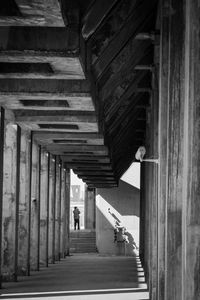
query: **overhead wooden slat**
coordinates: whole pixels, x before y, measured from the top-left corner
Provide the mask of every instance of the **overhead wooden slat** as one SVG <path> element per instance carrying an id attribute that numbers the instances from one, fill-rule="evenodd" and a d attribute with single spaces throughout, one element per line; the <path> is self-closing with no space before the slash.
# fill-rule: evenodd
<path id="1" fill-rule="evenodd" d="M 64 162 L 68 163 L 69 162 L 78 162 L 76 163 L 82 162 L 86 162 L 91 163 L 92 161 L 95 165 L 95 163 L 99 163 L 103 164 L 106 163 L 110 163 L 110 158 L 107 156 L 106 155 L 98 156 L 94 154 L 92 156 L 90 155 L 86 155 L 84 156 L 80 155 L 77 157 L 73 155 L 69 155 L 61 156 L 61 160 Z"/>
<path id="2" fill-rule="evenodd" d="M 102 134 L 98 133 L 89 133 L 91 132 L 85 133 L 67 133 L 53 132 L 49 133 L 43 132 L 33 132 L 33 134 L 34 138 L 39 139 L 46 139 L 44 140 L 51 139 L 84 139 L 98 139 L 103 140 L 104 138 Z"/>
<path id="3" fill-rule="evenodd" d="M 48 57 L 52 55 L 58 56 L 63 55 L 61 56 L 68 55 L 77 56 L 77 53 L 79 53 L 79 36 L 78 32 L 75 28 L 67 27 L 60 28 L 56 27 L 48 28 L 50 27 L 0 27 L 0 36 L 2 37 L 0 40 L 0 51 L 23 51 L 25 57 L 31 54 L 39 54 L 44 56 Z"/>
<path id="4" fill-rule="evenodd" d="M 57 93 L 51 92 L 53 93 L 43 92 L 44 93 L 34 92 L 2 92 L 0 90 L 0 104 L 6 108 L 14 110 L 18 109 L 23 110 L 59 110 L 78 110 L 94 111 L 94 105 L 90 94 L 82 92 L 70 93 Z"/>
<path id="5" fill-rule="evenodd" d="M 0 26 L 35 26 L 56 27 L 63 27 L 67 24 L 63 20 L 60 4 L 59 0 L 48 1 L 50 0 L 30 0 L 15 0 L 15 2 L 9 2 L 6 7 L 2 5 L 5 3 L 0 0 L 0 8 L 1 12 L 0 21 Z"/>
<path id="6" fill-rule="evenodd" d="M 9 94 L 14 93 L 43 93 L 47 94 L 48 93 L 50 95 L 55 93 L 56 95 L 60 93 L 63 94 L 61 95 L 66 94 L 66 96 L 70 96 L 70 94 L 72 98 L 74 95 L 78 96 L 78 94 L 81 96 L 79 93 L 86 93 L 87 95 L 91 93 L 90 85 L 89 81 L 85 80 L 58 80 L 54 79 L 50 80 L 44 79 L 43 80 L 39 79 L 0 79 L 0 93 L 3 93 L 8 92 Z"/>
<path id="7" fill-rule="evenodd" d="M 22 122 L 25 123 L 31 123 L 44 124 L 51 123 L 53 122 L 55 124 L 64 122 L 65 123 L 82 123 L 80 122 L 87 123 L 96 123 L 97 119 L 95 113 L 91 112 L 83 112 L 71 111 L 67 112 L 63 111 L 59 112 L 59 113 L 55 111 L 24 111 L 26 110 L 21 111 L 15 110 L 15 121 L 18 123 Z"/>
<path id="8" fill-rule="evenodd" d="M 104 75 L 107 79 L 104 84 L 104 78 L 100 79 L 98 82 L 99 89 L 103 85 L 100 95 L 102 99 L 105 99 L 111 95 L 115 90 L 122 80 L 126 77 L 129 72 L 133 72 L 137 70 L 137 66 L 141 60 L 141 59 L 145 57 L 146 61 L 152 62 L 153 52 L 153 48 L 151 42 L 143 41 L 139 41 L 133 38 L 129 42 L 115 58 L 108 67 Z M 140 73 L 135 72 L 135 77 L 140 76 Z M 132 55 L 133 51 L 136 54 Z M 146 59 L 147 56 L 150 59 Z"/>
<path id="9" fill-rule="evenodd" d="M 134 35 L 136 36 L 139 32 L 140 30 L 140 33 L 144 27 L 151 21 L 153 14 L 153 10 L 155 7 L 155 2 L 157 1 L 141 1 L 140 5 L 137 5 L 137 9 L 134 10 L 133 13 L 127 20 L 123 27 L 118 34 L 112 39 L 107 47 L 103 52 L 102 54 L 95 63 L 93 70 L 96 78 L 99 78 L 102 73 L 106 68 L 108 64 L 110 64 L 113 59 L 119 52 L 130 38 L 130 37 Z"/>
<path id="10" fill-rule="evenodd" d="M 107 164 L 97 163 L 90 163 L 86 162 L 88 163 L 78 162 L 71 162 L 67 163 L 67 165 L 70 169 L 71 168 L 75 167 L 75 169 L 80 168 L 80 169 L 85 168 L 83 169 L 88 169 L 92 168 L 92 169 L 96 168 L 96 169 L 100 168 L 109 170 L 113 167 L 111 167 L 111 164 L 105 163 Z"/>
<path id="11" fill-rule="evenodd" d="M 91 8 L 88 12 L 84 17 L 82 30 L 82 34 L 84 38 L 84 39 L 88 39 L 96 30 L 101 23 L 112 8 L 118 0 L 102 0 L 100 1 L 94 1 L 94 3 Z"/>
<path id="12" fill-rule="evenodd" d="M 109 119 L 113 119 L 112 118 L 119 109 L 121 105 L 128 102 L 132 102 L 135 100 L 133 99 L 138 97 L 138 90 L 137 88 L 141 80 L 146 74 L 146 72 L 140 72 L 139 74 L 138 72 L 136 79 L 134 76 L 133 82 L 132 80 L 126 89 L 125 88 L 123 95 L 122 93 L 121 97 L 112 97 L 113 101 L 110 101 L 110 107 L 106 109 L 105 113 L 106 117 L 106 121 L 107 123 Z M 146 89 L 148 94 L 149 93 L 148 86 Z M 140 93 L 140 94 L 144 92 L 144 90 L 143 89 Z M 133 100 L 131 101 L 131 97 Z"/>

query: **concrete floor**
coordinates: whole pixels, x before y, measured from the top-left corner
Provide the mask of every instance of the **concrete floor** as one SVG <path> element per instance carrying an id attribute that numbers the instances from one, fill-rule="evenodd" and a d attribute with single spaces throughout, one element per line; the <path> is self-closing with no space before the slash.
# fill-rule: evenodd
<path id="1" fill-rule="evenodd" d="M 144 273 L 138 258 L 130 257 L 108 257 L 100 256 L 97 254 L 82 254 L 68 257 L 57 263 L 48 267 L 50 268 L 42 268 L 40 272 L 32 272 L 30 277 L 20 277 L 18 282 L 4 283 L 1 293 L 0 299 L 50 299 L 52 300 L 56 299 L 79 300 L 100 300 L 104 299 L 109 300 L 113 299 L 134 300 L 139 300 L 150 299 L 144 277 Z"/>

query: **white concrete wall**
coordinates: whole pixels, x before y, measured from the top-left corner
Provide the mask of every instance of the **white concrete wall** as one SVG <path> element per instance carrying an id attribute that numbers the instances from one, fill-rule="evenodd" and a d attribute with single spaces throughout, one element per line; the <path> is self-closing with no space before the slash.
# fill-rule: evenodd
<path id="1" fill-rule="evenodd" d="M 97 247 L 100 254 L 106 254 L 115 255 L 119 253 L 119 245 L 116 243 L 114 243 L 114 234 L 115 222 L 119 220 L 121 223 L 119 224 L 126 228 L 126 233 L 128 237 L 129 243 L 126 244 L 126 255 L 133 255 L 136 253 L 134 243 L 139 248 L 139 224 L 140 202 L 140 190 L 137 188 L 121 180 L 120 180 L 118 188 L 104 189 L 97 189 L 96 196 L 96 227 Z"/>

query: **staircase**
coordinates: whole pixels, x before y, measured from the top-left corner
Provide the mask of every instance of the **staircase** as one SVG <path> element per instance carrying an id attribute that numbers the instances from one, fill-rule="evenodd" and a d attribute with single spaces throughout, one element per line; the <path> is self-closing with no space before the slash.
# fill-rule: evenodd
<path id="1" fill-rule="evenodd" d="M 96 235 L 95 231 L 87 230 L 79 230 L 75 231 L 71 231 L 70 234 L 70 253 L 93 253 L 97 252 L 96 245 Z"/>

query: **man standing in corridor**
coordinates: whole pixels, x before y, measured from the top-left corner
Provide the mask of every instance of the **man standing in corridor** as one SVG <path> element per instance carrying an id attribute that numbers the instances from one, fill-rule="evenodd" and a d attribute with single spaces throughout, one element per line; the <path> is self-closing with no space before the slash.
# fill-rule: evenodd
<path id="1" fill-rule="evenodd" d="M 80 229 L 80 215 L 79 217 L 80 213 L 80 212 L 78 208 L 76 207 L 75 206 L 73 211 L 74 219 L 74 229 L 75 231 L 77 226 L 78 228 L 79 231 Z"/>

